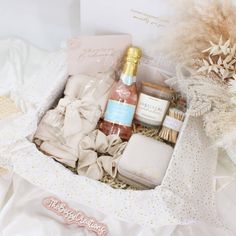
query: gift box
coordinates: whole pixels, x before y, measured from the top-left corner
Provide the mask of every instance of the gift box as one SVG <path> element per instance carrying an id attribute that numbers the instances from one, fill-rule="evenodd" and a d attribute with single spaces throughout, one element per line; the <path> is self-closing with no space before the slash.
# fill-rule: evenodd
<path id="1" fill-rule="evenodd" d="M 66 201 L 71 201 L 90 209 L 91 214 L 98 215 L 99 220 L 106 226 L 101 235 L 109 235 L 114 236 L 115 226 L 110 223 L 110 218 L 115 219 L 113 223 L 122 221 L 126 225 L 123 234 L 130 225 L 135 224 L 144 229 L 152 229 L 170 225 L 188 225 L 202 222 L 211 226 L 224 228 L 218 216 L 215 206 L 215 198 L 212 180 L 217 160 L 217 151 L 212 142 L 206 135 L 204 131 L 204 124 L 202 118 L 187 115 L 169 165 L 161 185 L 151 190 L 142 191 L 114 189 L 103 183 L 81 176 L 76 175 L 44 153 L 40 152 L 30 138 L 34 135 L 39 121 L 42 117 L 55 103 L 61 97 L 61 93 L 67 79 L 67 73 L 66 56 L 64 52 L 50 53 L 43 52 L 26 43 L 19 40 L 1 41 L 2 55 L 9 52 L 16 56 L 9 61 L 16 67 L 11 76 L 1 69 L 1 74 L 13 87 L 8 86 L 8 83 L 3 83 L 1 90 L 3 95 L 10 93 L 17 96 L 12 96 L 18 103 L 24 114 L 13 120 L 9 119 L 5 122 L 0 122 L 1 129 L 0 136 L 0 166 L 13 170 L 18 175 L 25 179 L 35 186 L 46 190 L 52 194 L 59 196 Z M 158 1 L 154 1 L 149 5 L 144 1 L 115 2 L 102 0 L 95 2 L 84 0 L 81 4 L 81 27 L 83 33 L 131 33 L 136 39 L 135 43 L 145 48 L 148 41 L 154 39 L 165 20 L 161 19 L 165 3 Z M 58 203 L 68 210 L 72 210 L 60 200 L 53 198 L 48 198 L 43 201 L 44 206 L 59 216 L 61 214 L 51 207 Z M 26 68 L 28 72 L 37 72 L 37 76 L 26 76 L 22 86 L 14 86 L 22 68 Z M 145 75 L 153 76 L 152 81 L 159 77 L 161 68 L 155 69 L 153 74 L 149 63 Z M 20 65 L 15 63 L 21 60 L 21 54 L 30 59 Z M 98 14 L 98 9 L 109 9 L 105 14 Z M 160 15 L 156 15 L 156 9 L 160 9 Z M 113 17 L 122 21 L 117 20 L 111 23 Z M 149 76 L 143 76 L 149 80 Z M 5 67 L 3 62 L 1 68 Z M 147 28 L 143 29 L 144 24 Z M 126 4 L 130 4 L 129 8 Z"/>
<path id="2" fill-rule="evenodd" d="M 65 74 L 66 70 L 60 72 L 57 82 L 49 86 L 45 84 L 44 96 L 34 97 L 41 102 L 34 104 L 40 113 L 34 112 L 30 109 L 26 110 L 23 116 L 14 121 L 14 125 L 10 122 L 1 131 L 1 166 L 8 168 L 14 168 L 14 172 L 26 179 L 36 186 L 46 189 L 65 200 L 71 200 L 78 201 L 80 204 L 91 207 L 94 211 L 99 211 L 104 214 L 111 215 L 125 221 L 139 224 L 146 227 L 156 227 L 172 223 L 177 224 L 184 224 L 199 220 L 203 218 L 208 222 L 213 222 L 217 225 L 217 218 L 214 211 L 214 207 L 209 205 L 205 205 L 205 202 L 213 202 L 211 188 L 210 188 L 216 160 L 216 154 L 213 150 L 208 148 L 211 144 L 209 139 L 204 134 L 202 120 L 191 117 L 187 117 L 168 168 L 161 185 L 152 190 L 147 191 L 121 190 L 114 189 L 103 183 L 81 176 L 77 176 L 55 161 L 50 157 L 38 150 L 35 145 L 24 137 L 34 134 L 39 116 L 48 109 L 48 100 L 52 104 L 58 97 L 61 93 L 61 84 L 66 82 Z M 24 122 L 24 126 L 18 126 L 16 125 Z M 55 69 L 52 63 L 52 69 L 55 74 Z M 26 96 L 25 101 L 31 98 Z M 53 60 L 57 60 L 57 55 Z M 211 158 L 206 158 L 211 154 Z M 201 198 L 201 202 L 196 200 Z"/>

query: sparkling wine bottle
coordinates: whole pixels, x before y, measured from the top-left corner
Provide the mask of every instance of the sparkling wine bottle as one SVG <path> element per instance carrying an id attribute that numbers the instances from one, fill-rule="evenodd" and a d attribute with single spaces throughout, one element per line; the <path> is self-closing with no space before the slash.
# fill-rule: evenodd
<path id="1" fill-rule="evenodd" d="M 100 125 L 100 130 L 107 135 L 114 134 L 119 135 L 121 139 L 125 140 L 129 139 L 132 133 L 132 125 L 137 103 L 138 99 L 136 84 L 136 79 L 137 69 L 141 55 L 141 50 L 136 47 L 130 47 L 127 51 L 124 68 L 119 81 L 113 89 L 109 97 L 105 113 L 104 118 Z"/>

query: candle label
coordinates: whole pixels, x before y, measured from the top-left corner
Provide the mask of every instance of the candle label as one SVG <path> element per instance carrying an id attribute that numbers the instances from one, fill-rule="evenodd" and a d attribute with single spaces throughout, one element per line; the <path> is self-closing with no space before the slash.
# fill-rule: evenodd
<path id="1" fill-rule="evenodd" d="M 87 216 L 82 212 L 71 208 L 64 202 L 54 197 L 49 197 L 44 199 L 42 203 L 44 207 L 53 212 L 59 216 L 61 216 L 64 220 L 66 224 L 70 225 L 74 224 L 80 227 L 84 227 L 88 230 L 95 233 L 98 236 L 105 236 L 108 234 L 108 230 L 107 226 L 98 222 L 93 218 Z"/>
<path id="2" fill-rule="evenodd" d="M 113 100 L 109 100 L 108 103 L 106 110 L 105 117 L 104 115 L 104 120 L 109 122 L 125 126 L 131 127 L 135 111 L 136 106 L 134 105 L 128 104 Z"/>
<path id="3" fill-rule="evenodd" d="M 157 98 L 141 93 L 139 99 L 136 112 L 136 119 L 144 122 L 145 123 L 149 123 L 152 125 L 160 125 L 163 120 L 169 106 L 169 101 Z"/>

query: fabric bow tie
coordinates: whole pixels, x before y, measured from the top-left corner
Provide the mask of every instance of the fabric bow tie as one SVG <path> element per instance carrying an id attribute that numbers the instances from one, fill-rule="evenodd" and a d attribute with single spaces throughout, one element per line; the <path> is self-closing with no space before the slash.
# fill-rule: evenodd
<path id="1" fill-rule="evenodd" d="M 71 136 L 76 134 L 80 132 L 84 127 L 87 124 L 84 122 L 89 122 L 90 126 L 98 122 L 98 121 L 101 116 L 102 112 L 100 106 L 95 103 L 96 102 L 91 100 L 85 99 L 73 99 L 68 97 L 64 97 L 66 98 L 61 99 L 58 105 L 58 109 L 64 113 L 64 121 L 63 132 L 65 137 Z"/>

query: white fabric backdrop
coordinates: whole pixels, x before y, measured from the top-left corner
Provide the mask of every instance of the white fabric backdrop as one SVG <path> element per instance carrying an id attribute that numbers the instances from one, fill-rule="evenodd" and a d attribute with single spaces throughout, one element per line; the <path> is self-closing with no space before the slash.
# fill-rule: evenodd
<path id="1" fill-rule="evenodd" d="M 78 35 L 79 31 L 79 0 L 8 0 L 0 0 L 0 38 L 3 38 L 15 36 L 25 39 L 39 47 L 47 49 L 54 49 L 59 48 L 61 41 L 65 40 L 69 37 Z"/>

